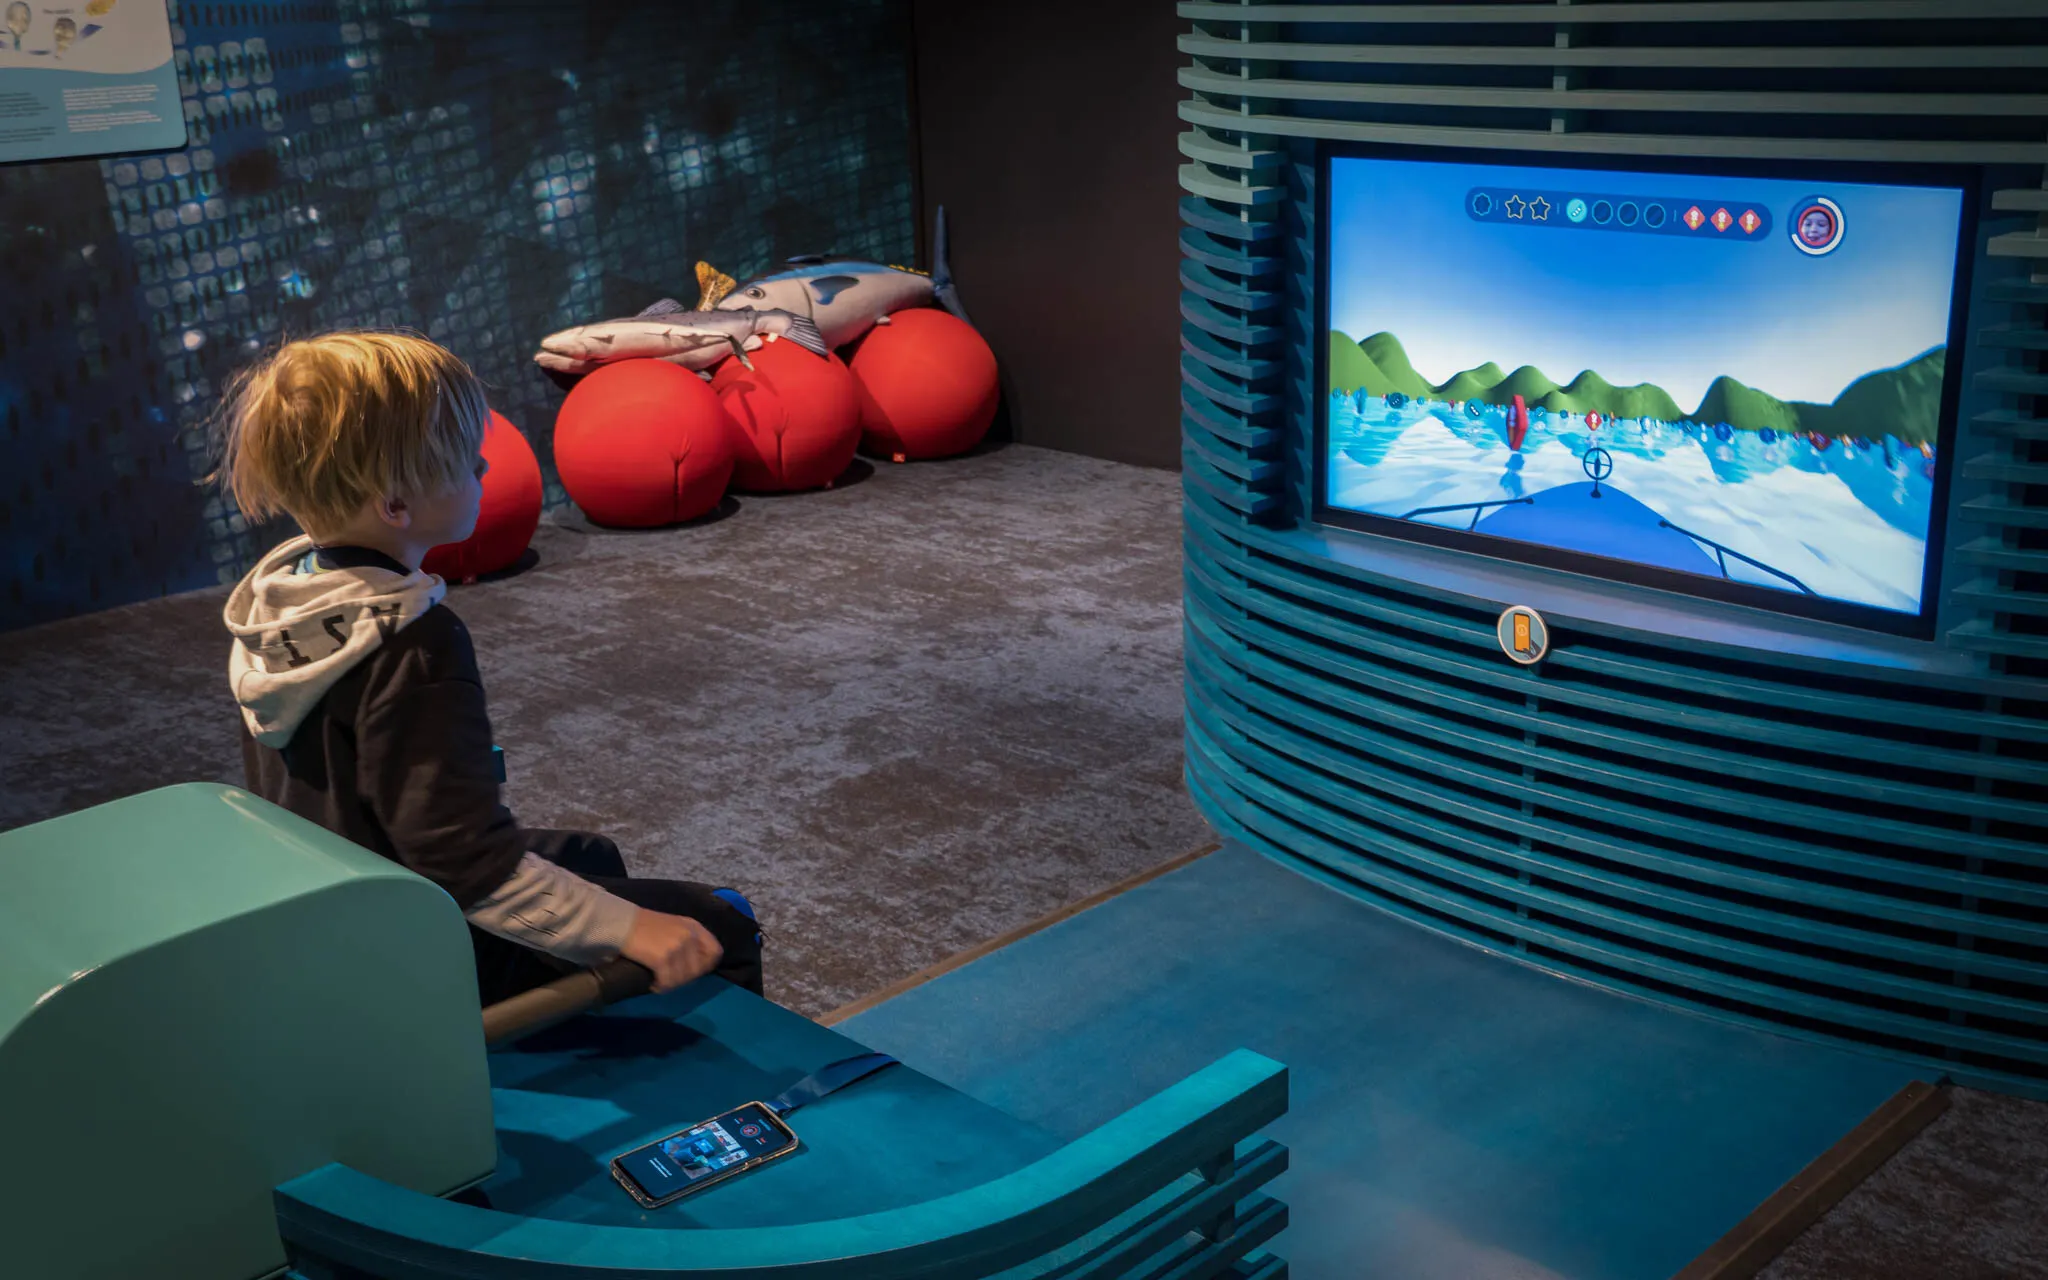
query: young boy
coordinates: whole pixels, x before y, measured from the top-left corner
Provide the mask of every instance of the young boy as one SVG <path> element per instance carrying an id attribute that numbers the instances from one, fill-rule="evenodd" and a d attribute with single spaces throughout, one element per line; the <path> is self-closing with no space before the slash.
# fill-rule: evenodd
<path id="1" fill-rule="evenodd" d="M 445 583 L 419 568 L 430 548 L 466 539 L 477 520 L 485 464 L 479 454 L 488 410 L 479 380 L 457 357 L 425 339 L 396 333 L 344 332 L 287 344 L 237 379 L 224 420 L 221 477 L 250 519 L 289 513 L 305 532 L 265 556 L 232 593 L 223 616 L 234 637 L 228 672 L 241 711 L 243 755 L 249 790 L 428 877 L 449 892 L 470 922 L 482 1001 L 488 1004 L 620 954 L 652 970 L 657 991 L 715 972 L 757 993 L 761 991 L 760 935 L 743 896 L 688 882 L 629 879 L 615 844 L 599 835 L 522 829 L 500 800 L 485 698 L 469 633 L 443 601 Z"/>

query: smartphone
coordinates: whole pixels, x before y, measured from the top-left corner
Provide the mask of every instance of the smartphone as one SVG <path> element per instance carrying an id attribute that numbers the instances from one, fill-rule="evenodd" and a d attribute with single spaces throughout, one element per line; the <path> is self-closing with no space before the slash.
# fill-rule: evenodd
<path id="1" fill-rule="evenodd" d="M 611 1161 L 612 1176 L 643 1208 L 658 1208 L 691 1193 L 736 1176 L 796 1149 L 796 1134 L 764 1104 L 755 1101 L 618 1156 Z"/>

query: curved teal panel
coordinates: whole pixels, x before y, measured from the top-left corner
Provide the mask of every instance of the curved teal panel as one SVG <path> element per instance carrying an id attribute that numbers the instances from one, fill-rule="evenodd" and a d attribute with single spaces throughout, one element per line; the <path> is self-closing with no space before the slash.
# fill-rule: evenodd
<path id="1" fill-rule="evenodd" d="M 1242 6 L 1183 6 L 1191 22 L 1183 152 L 1207 167 L 1182 203 L 1187 779 L 1198 805 L 1222 833 L 1382 909 L 1556 972 L 1699 1012 L 1897 1054 L 1958 1077 L 2048 1094 L 2048 539 L 2048 382 L 2035 366 L 2048 344 L 2048 288 L 2027 278 L 2044 145 L 2014 145 L 1968 113 L 1944 120 L 1953 152 L 1987 164 L 1973 279 L 1937 638 L 1882 647 L 1845 631 L 1792 635 L 1770 618 L 1662 626 L 1684 608 L 1451 553 L 1412 554 L 1313 522 L 1317 140 L 1627 155 L 1928 159 L 1918 99 L 1939 77 L 1916 60 L 1957 37 L 1933 16 L 1873 36 L 1900 71 L 1888 94 L 1790 122 L 1786 137 L 1751 137 L 1733 103 L 1773 87 L 1723 78 L 1718 51 L 1700 54 L 1698 86 L 1650 92 L 1628 109 L 1574 116 L 1573 90 L 1523 93 L 1514 67 L 1568 48 L 1584 67 L 1629 66 L 1646 31 L 1615 31 L 1581 51 L 1576 31 L 1535 10 L 1498 29 L 1471 27 L 1453 59 L 1430 40 L 1410 51 L 1361 18 L 1297 28 L 1298 9 L 1254 0 Z M 1536 587 L 1569 604 L 1542 603 L 1556 645 L 1538 669 L 1509 663 L 1494 636 L 1499 611 Z M 2039 56 L 2047 29 L 2011 23 L 1982 42 L 1986 68 Z M 1725 7 L 1672 0 L 1671 21 L 1721 24 Z M 1271 468 L 1246 466 L 1248 432 L 1270 442 Z M 1851 56 L 1831 36 L 1799 54 L 1827 61 Z M 1283 157 L 1250 175 L 1227 162 L 1268 151 Z M 1380 9 L 1438 22 L 1442 5 Z M 1539 56 L 1523 36 L 1555 38 Z"/>
<path id="2" fill-rule="evenodd" d="M 1243 246 L 1232 244 L 1191 225 L 1180 233 L 1180 242 L 1184 256 L 1216 270 L 1250 276 L 1270 275 L 1280 269 L 1280 264 L 1273 259 L 1247 252 Z"/>
<path id="3" fill-rule="evenodd" d="M 2000 755 L 1980 774 L 1909 773 L 1903 755 L 1960 767 L 1963 726 L 1974 720 L 1981 739 L 2010 715 L 1996 699 L 1928 709 L 1943 729 L 1899 728 L 1900 701 L 1878 681 L 1810 687 L 1804 673 L 1708 661 L 1638 638 L 1615 644 L 1574 636 L 1573 662 L 1534 676 L 1492 654 L 1491 617 L 1334 574 L 1278 532 L 1219 517 L 1191 495 L 1186 511 L 1188 774 L 1197 802 L 1218 828 L 1381 905 L 1492 948 L 1607 985 L 1789 1032 L 1849 1039 L 2005 1087 L 2036 1089 L 2048 1076 L 2048 887 L 2042 842 L 2038 753 Z M 1681 686 L 1641 680 L 1631 656 L 1729 684 L 1690 716 Z M 1804 689 L 1831 712 L 1787 715 L 1770 685 L 1791 696 Z M 1787 721 L 1790 732 L 1764 752 L 1740 748 Z"/>
<path id="4" fill-rule="evenodd" d="M 1267 346 L 1281 342 L 1287 337 L 1284 326 L 1253 323 L 1241 315 L 1232 314 L 1193 294 L 1183 292 L 1181 304 L 1181 314 L 1188 325 L 1247 347 Z"/>
<path id="5" fill-rule="evenodd" d="M 921 1203 L 846 1217 L 773 1226 L 666 1229 L 592 1223 L 500 1212 L 414 1193 L 333 1162 L 276 1190 L 277 1225 L 295 1263 L 309 1275 L 345 1273 L 387 1280 L 459 1275 L 479 1280 L 623 1280 L 671 1276 L 723 1280 L 878 1280 L 891 1276 L 1119 1275 L 1152 1265 L 1145 1274 L 1217 1275 L 1244 1259 L 1285 1225 L 1286 1209 L 1257 1190 L 1286 1169 L 1286 1148 L 1253 1135 L 1287 1111 L 1287 1070 L 1277 1062 L 1240 1049 L 1013 1173 Z"/>

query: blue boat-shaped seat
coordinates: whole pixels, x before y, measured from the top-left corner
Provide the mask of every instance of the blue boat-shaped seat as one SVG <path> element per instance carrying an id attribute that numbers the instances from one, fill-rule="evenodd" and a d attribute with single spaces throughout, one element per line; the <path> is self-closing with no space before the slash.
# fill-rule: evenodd
<path id="1" fill-rule="evenodd" d="M 585 1280 L 655 1277 L 842 1280 L 1219 1275 L 1277 1278 L 1285 1265 L 1259 1249 L 1285 1224 L 1285 1208 L 1256 1190 L 1286 1167 L 1284 1148 L 1252 1137 L 1286 1110 L 1286 1069 L 1251 1051 L 1237 1051 L 1080 1138 L 1064 1144 L 905 1067 L 892 1068 L 797 1113 L 798 1154 L 655 1211 L 642 1210 L 608 1179 L 609 1157 L 755 1096 L 859 1045 L 714 979 L 677 993 L 619 1005 L 492 1055 L 502 1153 L 499 1172 L 482 1187 L 492 1209 L 420 1194 L 334 1163 L 286 1183 L 275 1192 L 278 1225 L 297 1280 L 414 1280 L 425 1277 Z"/>
<path id="2" fill-rule="evenodd" d="M 1281 1148 L 1247 1141 L 1286 1109 L 1285 1069 L 1258 1055 L 1237 1052 L 1070 1144 L 907 1068 L 894 1066 L 796 1113 L 800 1146 L 774 1163 L 655 1211 L 643 1211 L 608 1178 L 610 1156 L 786 1086 L 863 1045 L 715 978 L 585 1015 L 486 1053 L 469 936 L 454 901 L 428 881 L 235 788 L 187 784 L 133 797 L 0 835 L 0 1095 L 17 1100 L 0 1153 L 7 1244 L 0 1274 L 60 1280 L 169 1276 L 202 1280 L 656 1276 L 861 1278 L 1151 1274 L 1154 1258 L 1193 1260 L 1198 1275 L 1277 1276 L 1281 1264 L 1255 1251 L 1283 1224 L 1284 1209 L 1254 1192 L 1285 1165 Z M 440 1198 L 477 1190 L 491 1209 Z"/>

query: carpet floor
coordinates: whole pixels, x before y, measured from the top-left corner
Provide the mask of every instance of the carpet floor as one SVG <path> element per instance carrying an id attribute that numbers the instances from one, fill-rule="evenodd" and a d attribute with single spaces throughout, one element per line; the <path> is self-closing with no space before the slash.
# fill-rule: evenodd
<path id="1" fill-rule="evenodd" d="M 507 801 L 524 824 L 597 830 L 618 839 L 633 872 L 735 885 L 756 901 L 768 938 L 768 995 L 815 1016 L 1211 839 L 1181 783 L 1178 476 L 1025 447 L 1006 447 L 943 463 L 889 466 L 833 491 L 743 498 L 725 519 L 640 534 L 595 530 L 571 510 L 543 521 L 531 569 L 452 590 L 447 600 L 472 630 L 508 775 Z M 0 637 L 0 830 L 181 780 L 241 781 L 221 621 L 225 589 L 166 598 Z"/>
<path id="2" fill-rule="evenodd" d="M 770 936 L 768 994 L 815 1016 L 1212 839 L 1181 785 L 1179 484 L 1175 475 L 1013 445 L 945 463 L 882 467 L 867 479 L 824 493 L 741 500 L 726 518 L 646 534 L 602 532 L 567 511 L 542 523 L 533 568 L 450 592 L 475 638 L 509 774 L 507 801 L 527 824 L 598 829 L 619 839 L 634 872 L 731 882 L 755 897 Z M 0 636 L 0 831 L 182 780 L 240 781 L 219 614 L 224 588 L 154 601 Z M 2048 1277 L 2048 1105 L 1959 1090 L 1954 1107 L 1773 1263 L 1768 1279 Z"/>
<path id="3" fill-rule="evenodd" d="M 1760 1280 L 2041 1280 L 2048 1277 L 2048 1103 L 1958 1088 L 1949 1109 L 1760 1272 Z"/>

